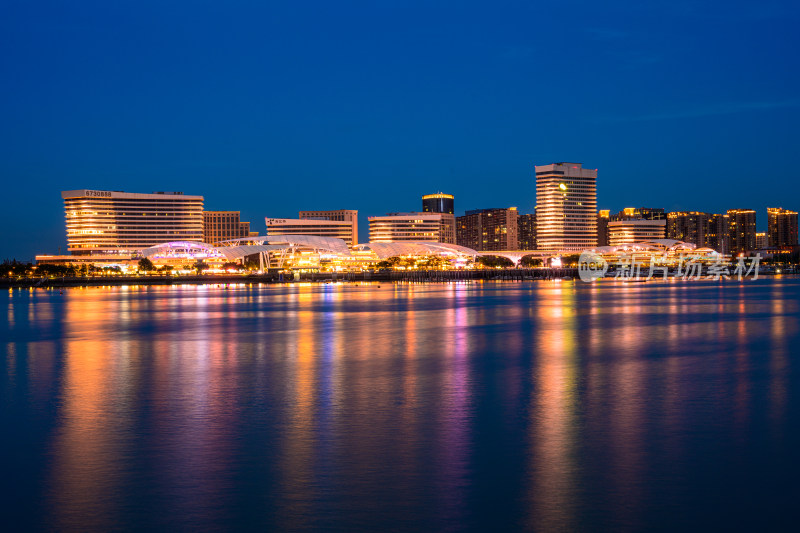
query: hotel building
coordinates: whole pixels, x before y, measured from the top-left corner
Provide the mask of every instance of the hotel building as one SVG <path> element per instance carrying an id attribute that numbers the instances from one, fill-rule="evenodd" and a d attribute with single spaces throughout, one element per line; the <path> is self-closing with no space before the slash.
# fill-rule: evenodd
<path id="1" fill-rule="evenodd" d="M 343 239 L 349 247 L 358 244 L 357 210 L 336 210 L 332 211 L 299 211 L 299 219 L 266 218 L 267 236 L 293 235 L 305 235 L 338 238 Z"/>
<path id="2" fill-rule="evenodd" d="M 596 191 L 597 169 L 584 169 L 579 163 L 556 163 L 535 167 L 536 176 L 537 242 L 538 249 L 544 251 L 578 251 L 597 246 L 597 212 Z"/>
<path id="3" fill-rule="evenodd" d="M 779 208 L 768 208 L 768 230 L 767 232 L 769 245 L 773 247 L 789 247 L 798 245 L 798 214 L 797 212 Z"/>
<path id="4" fill-rule="evenodd" d="M 250 223 L 240 221 L 240 211 L 203 211 L 203 242 L 209 244 L 217 244 L 229 240 L 258 235 L 258 232 L 250 232 Z"/>
<path id="5" fill-rule="evenodd" d="M 520 214 L 517 219 L 518 235 L 518 250 L 537 250 L 536 233 L 536 212 L 529 214 Z"/>
<path id="6" fill-rule="evenodd" d="M 465 211 L 465 215 L 456 219 L 456 230 L 457 244 L 480 251 L 518 250 L 518 226 L 517 221 L 518 213 L 515 207 Z"/>
<path id="7" fill-rule="evenodd" d="M 392 213 L 382 216 L 376 216 L 368 217 L 369 223 L 369 237 L 370 243 L 382 243 L 412 241 L 445 242 L 448 223 L 446 214 L 436 213 L 414 212 L 410 213 Z"/>
<path id="8" fill-rule="evenodd" d="M 68 252 L 74 255 L 123 254 L 170 241 L 203 241 L 203 196 L 187 196 L 179 192 L 159 192 L 150 194 L 81 189 L 61 192 L 65 207 Z"/>
<path id="9" fill-rule="evenodd" d="M 612 220 L 608 222 L 609 242 L 609 246 L 616 246 L 626 244 L 630 244 L 664 238 L 665 232 L 666 220 L 629 219 L 627 220 Z"/>
<path id="10" fill-rule="evenodd" d="M 729 219 L 729 233 L 730 253 L 735 254 L 747 252 L 756 249 L 756 211 L 751 209 L 732 209 L 727 211 Z"/>

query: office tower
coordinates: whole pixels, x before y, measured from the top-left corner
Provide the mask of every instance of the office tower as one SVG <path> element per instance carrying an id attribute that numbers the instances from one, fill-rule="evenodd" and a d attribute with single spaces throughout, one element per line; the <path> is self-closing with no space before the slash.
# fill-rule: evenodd
<path id="1" fill-rule="evenodd" d="M 608 225 L 610 221 L 610 210 L 599 210 L 597 216 L 597 246 L 609 246 L 609 232 Z"/>
<path id="2" fill-rule="evenodd" d="M 580 163 L 556 163 L 536 167 L 537 244 L 539 249 L 545 251 L 577 251 L 595 247 L 597 242 L 596 169 L 584 169 Z"/>
<path id="3" fill-rule="evenodd" d="M 518 228 L 517 219 L 518 215 L 516 206 L 507 208 L 495 208 L 466 211 L 465 215 L 456 219 L 457 244 L 481 251 L 518 250 Z"/>
<path id="4" fill-rule="evenodd" d="M 357 210 L 335 210 L 333 211 L 300 211 L 298 219 L 265 218 L 268 236 L 299 235 L 327 237 L 343 239 L 347 245 L 351 246 L 358 243 L 357 222 Z"/>
<path id="5" fill-rule="evenodd" d="M 445 213 L 432 213 L 412 212 L 410 213 L 390 213 L 386 215 L 368 217 L 369 223 L 369 237 L 371 243 L 420 241 L 427 242 L 449 242 L 443 239 L 448 238 L 445 234 L 450 226 Z"/>
<path id="6" fill-rule="evenodd" d="M 732 209 L 727 211 L 729 218 L 730 253 L 735 254 L 748 252 L 756 248 L 755 238 L 756 228 L 756 214 L 755 210 L 749 209 Z"/>
<path id="7" fill-rule="evenodd" d="M 257 232 L 250 232 L 250 223 L 240 221 L 240 211 L 203 211 L 203 242 L 209 244 L 218 244 L 224 241 L 257 235 Z"/>
<path id="8" fill-rule="evenodd" d="M 798 212 L 788 210 L 781 208 L 768 208 L 768 240 L 770 246 L 778 248 L 796 246 L 798 243 Z"/>
<path id="9" fill-rule="evenodd" d="M 536 212 L 529 214 L 520 214 L 517 219 L 518 233 L 518 248 L 521 250 L 537 250 L 536 233 Z"/>
<path id="10" fill-rule="evenodd" d="M 203 241 L 203 196 L 187 196 L 180 192 L 160 192 L 149 194 L 80 189 L 61 192 L 65 207 L 68 252 L 74 255 L 80 255 L 118 253 L 123 254 L 171 241 Z"/>
<path id="11" fill-rule="evenodd" d="M 613 220 L 608 222 L 609 241 L 609 245 L 614 246 L 636 243 L 664 238 L 666 221 L 662 219 L 658 220 L 641 219 Z"/>
<path id="12" fill-rule="evenodd" d="M 454 214 L 454 196 L 449 194 L 439 193 L 422 196 L 422 212 Z"/>

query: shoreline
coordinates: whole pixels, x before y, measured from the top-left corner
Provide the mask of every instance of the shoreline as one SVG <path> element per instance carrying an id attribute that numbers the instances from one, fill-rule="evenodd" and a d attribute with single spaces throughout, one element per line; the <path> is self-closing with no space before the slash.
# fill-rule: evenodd
<path id="1" fill-rule="evenodd" d="M 407 282 L 502 281 L 536 281 L 559 280 L 567 281 L 580 280 L 577 268 L 563 268 L 559 269 L 529 269 L 461 271 L 410 271 L 339 273 L 302 273 L 296 278 L 290 275 L 274 273 L 242 275 L 149 276 L 114 276 L 82 277 L 0 279 L 0 289 L 59 288 L 111 286 L 135 286 L 150 285 L 155 286 L 241 284 L 287 285 L 297 283 L 317 283 L 321 284 L 339 282 L 353 283 L 368 282 L 400 283 Z M 650 280 L 644 279 L 619 280 L 612 277 L 604 277 L 598 281 L 619 281 L 623 283 L 643 283 L 663 281 L 659 276 Z M 798 274 L 779 274 L 771 272 L 760 272 L 758 278 L 781 276 L 794 277 Z M 712 281 L 708 278 L 703 277 L 696 281 Z M 729 277 L 726 281 L 738 281 Z M 744 279 L 752 279 L 751 275 Z"/>

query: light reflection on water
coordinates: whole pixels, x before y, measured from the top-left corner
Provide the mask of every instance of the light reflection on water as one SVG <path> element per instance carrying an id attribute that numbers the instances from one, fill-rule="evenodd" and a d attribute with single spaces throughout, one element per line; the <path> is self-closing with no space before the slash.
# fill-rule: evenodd
<path id="1" fill-rule="evenodd" d="M 2 422 L 8 433 L 2 449 L 8 485 L 16 488 L 6 501 L 12 524 L 25 529 L 107 530 L 124 523 L 135 529 L 245 527 L 276 529 L 494 529 L 511 526 L 540 530 L 609 529 L 780 526 L 796 495 L 798 424 L 797 365 L 792 364 L 800 338 L 800 280 L 787 278 L 743 283 L 674 283 L 641 285 L 561 283 L 467 283 L 416 285 L 301 285 L 282 287 L 136 287 L 4 292 L 7 320 L 3 323 Z"/>

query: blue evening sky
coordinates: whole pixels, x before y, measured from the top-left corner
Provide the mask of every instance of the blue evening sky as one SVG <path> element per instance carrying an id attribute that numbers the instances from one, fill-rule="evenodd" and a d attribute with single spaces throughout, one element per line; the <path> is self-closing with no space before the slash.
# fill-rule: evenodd
<path id="1" fill-rule="evenodd" d="M 758 208 L 759 227 L 765 226 L 767 205 L 800 209 L 798 162 L 800 103 L 800 3 L 788 1 L 684 1 L 373 2 L 59 1 L 3 0 L 0 4 L 0 170 L 4 197 L 0 237 L 0 257 L 31 259 L 36 252 L 55 252 L 65 244 L 61 190 L 85 188 L 147 192 L 172 189 L 205 196 L 206 209 L 238 209 L 263 234 L 263 216 L 294 217 L 300 209 L 359 209 L 363 237 L 369 215 L 420 209 L 420 195 L 439 190 L 455 194 L 457 215 L 467 209 L 513 205 L 527 213 L 536 205 L 533 165 L 573 160 L 598 169 L 599 207 L 649 206 L 717 212 L 736 207 Z"/>

